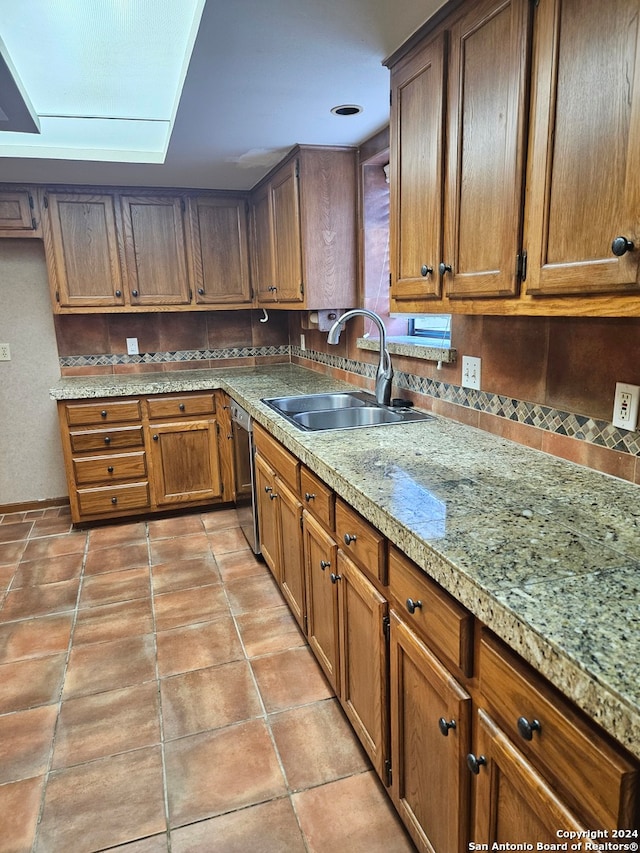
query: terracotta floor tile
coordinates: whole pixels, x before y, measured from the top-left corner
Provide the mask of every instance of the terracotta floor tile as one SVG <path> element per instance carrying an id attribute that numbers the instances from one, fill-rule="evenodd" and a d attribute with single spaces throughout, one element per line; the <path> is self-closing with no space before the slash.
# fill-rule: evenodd
<path id="1" fill-rule="evenodd" d="M 126 544 L 89 551 L 85 565 L 85 576 L 149 566 L 148 548 L 146 542 L 133 544 Z"/>
<path id="2" fill-rule="evenodd" d="M 58 701 L 62 684 L 66 659 L 66 653 L 46 657 L 9 663 L 0 666 L 0 714 L 54 703 Z"/>
<path id="3" fill-rule="evenodd" d="M 33 561 L 21 561 L 13 583 L 12 588 L 59 582 L 79 577 L 82 569 L 83 553 L 77 553 L 51 558 L 45 558 Z"/>
<path id="4" fill-rule="evenodd" d="M 63 652 L 67 650 L 69 643 L 73 621 L 73 613 L 59 615 L 47 616 L 0 624 L 0 664 L 32 658 L 41 657 Z"/>
<path id="5" fill-rule="evenodd" d="M 27 544 L 26 540 L 21 540 L 19 541 L 0 544 L 0 565 L 12 565 L 18 563 L 23 554 Z"/>
<path id="6" fill-rule="evenodd" d="M 154 596 L 154 603 L 156 618 L 156 630 L 162 631 L 199 622 L 210 621 L 217 618 L 229 615 L 230 611 L 224 588 L 220 585 L 211 585 L 187 589 L 177 590 Z"/>
<path id="7" fill-rule="evenodd" d="M 238 725 L 168 742 L 165 750 L 170 821 L 172 828 L 284 795 L 286 788 L 274 749 L 266 727 L 263 721 L 254 720 Z"/>
<path id="8" fill-rule="evenodd" d="M 153 635 L 145 635 L 115 641 L 81 646 L 72 649 L 69 659 L 63 694 L 63 700 L 142 683 L 155 679 L 155 652 Z"/>
<path id="9" fill-rule="evenodd" d="M 5 783 L 42 775 L 47 771 L 58 710 L 57 705 L 50 705 L 0 716 L 0 785 Z"/>
<path id="10" fill-rule="evenodd" d="M 216 559 L 221 576 L 224 582 L 229 582 L 235 580 L 257 575 L 261 575 L 269 571 L 265 564 L 260 560 L 249 550 L 242 550 L 233 552 L 219 554 Z"/>
<path id="11" fill-rule="evenodd" d="M 333 694 L 310 650 L 305 647 L 253 659 L 251 663 L 267 712 L 283 710 L 331 697 Z"/>
<path id="12" fill-rule="evenodd" d="M 92 607 L 122 601 L 145 598 L 150 596 L 150 576 L 148 567 L 141 567 L 126 570 L 95 575 L 84 579 L 80 597 L 80 608 Z"/>
<path id="13" fill-rule="evenodd" d="M 286 604 L 280 606 L 238 615 L 236 621 L 247 657 L 251 658 L 256 656 L 285 650 L 306 645 L 306 640 Z"/>
<path id="14" fill-rule="evenodd" d="M 157 633 L 157 644 L 158 670 L 162 677 L 218 665 L 244 658 L 241 644 L 232 618 L 222 618 L 211 622 L 182 627 Z"/>
<path id="15" fill-rule="evenodd" d="M 161 539 L 151 542 L 151 559 L 152 565 L 161 564 L 210 555 L 211 551 L 209 540 L 205 532 L 197 534 L 188 535 L 167 539 Z"/>
<path id="16" fill-rule="evenodd" d="M 90 643 L 99 643 L 153 633 L 153 617 L 150 597 L 79 610 L 73 640 L 74 647 Z"/>
<path id="17" fill-rule="evenodd" d="M 154 593 L 158 594 L 176 590 L 221 583 L 221 578 L 216 561 L 211 553 L 205 556 L 152 566 L 152 587 Z"/>
<path id="18" fill-rule="evenodd" d="M 34 522 L 32 530 L 30 534 L 30 538 L 34 538 L 64 534 L 71 532 L 72 526 L 70 517 L 50 516 L 45 516 Z"/>
<path id="19" fill-rule="evenodd" d="M 172 739 L 240 722 L 259 716 L 262 712 L 262 706 L 247 661 L 239 661 L 215 667 L 193 671 L 160 680 L 165 738 Z"/>
<path id="20" fill-rule="evenodd" d="M 36 586 L 25 586 L 8 592 L 3 606 L 0 612 L 0 622 L 6 622 L 12 620 L 57 613 L 75 610 L 80 580 L 77 578 L 70 580 Z"/>
<path id="21" fill-rule="evenodd" d="M 209 533 L 232 527 L 238 527 L 238 517 L 235 509 L 224 509 L 201 514 L 201 519 L 205 530 Z"/>
<path id="22" fill-rule="evenodd" d="M 400 822 L 395 811 L 374 772 L 370 771 L 295 794 L 292 798 L 310 853 L 334 853 L 344 850 L 353 853 L 412 853 L 415 849 Z"/>
<path id="23" fill-rule="evenodd" d="M 43 558 L 50 558 L 73 553 L 84 553 L 87 536 L 86 532 L 74 532 L 67 535 L 53 536 L 29 540 L 22 555 L 22 559 L 26 561 L 30 561 Z"/>
<path id="24" fill-rule="evenodd" d="M 306 848 L 302 839 L 302 835 L 289 799 L 283 798 L 239 810 L 174 830 L 171 834 L 172 848 L 173 853 L 242 853 L 253 851 L 261 853 L 305 853 Z"/>
<path id="25" fill-rule="evenodd" d="M 149 521 L 148 525 L 149 539 L 155 540 L 183 536 L 193 534 L 201 534 L 204 530 L 202 521 L 200 515 L 196 514 L 192 514 Z"/>
<path id="26" fill-rule="evenodd" d="M 144 684 L 75 699 L 63 702 L 58 723 L 52 767 L 57 769 L 74 765 L 115 754 L 154 745 L 160 743 L 160 728 L 158 690 L 155 681 Z"/>
<path id="27" fill-rule="evenodd" d="M 26 520 L 27 512 L 17 512 L 11 513 L 3 514 L 1 523 L 5 524 L 9 523 L 18 523 Z"/>
<path id="28" fill-rule="evenodd" d="M 0 835 L 0 853 L 31 853 L 40 806 L 44 777 L 36 777 L 0 786 L 0 815 L 2 815 L 2 831 Z"/>
<path id="29" fill-rule="evenodd" d="M 30 521 L 9 523 L 0 525 L 0 543 L 5 543 L 26 540 L 31 532 L 34 522 Z"/>
<path id="30" fill-rule="evenodd" d="M 128 523 L 94 528 L 89 531 L 89 545 L 90 551 L 118 546 L 145 543 L 147 538 L 145 522 L 138 522 L 132 523 Z"/>
<path id="31" fill-rule="evenodd" d="M 167 853 L 168 849 L 167 833 L 160 835 L 156 835 L 126 844 L 110 848 L 108 853 Z"/>
<path id="32" fill-rule="evenodd" d="M 240 527 L 230 527 L 213 531 L 209 534 L 209 538 L 211 549 L 216 557 L 225 553 L 239 551 L 244 551 L 248 553 L 252 553 L 249 547 L 246 539 Z"/>
<path id="33" fill-rule="evenodd" d="M 254 613 L 272 607 L 278 607 L 282 605 L 284 600 L 276 583 L 271 574 L 268 572 L 262 575 L 235 580 L 226 584 L 226 590 L 233 615 L 250 612 Z"/>
<path id="34" fill-rule="evenodd" d="M 287 711 L 271 716 L 269 721 L 282 762 L 289 788 L 293 790 L 301 790 L 368 770 L 371 766 L 366 755 L 354 737 L 353 732 L 336 699 L 330 699 Z"/>
<path id="35" fill-rule="evenodd" d="M 62 851 L 93 851 L 162 832 L 165 828 L 162 782 L 162 761 L 159 747 L 153 747 L 93 761 L 87 764 L 53 772 L 48 780 L 43 817 L 39 828 L 36 850 L 40 853 L 58 853 Z"/>
<path id="36" fill-rule="evenodd" d="M 18 569 L 18 562 L 5 565 L 0 565 L 0 601 L 2 593 L 6 591 L 11 583 Z"/>

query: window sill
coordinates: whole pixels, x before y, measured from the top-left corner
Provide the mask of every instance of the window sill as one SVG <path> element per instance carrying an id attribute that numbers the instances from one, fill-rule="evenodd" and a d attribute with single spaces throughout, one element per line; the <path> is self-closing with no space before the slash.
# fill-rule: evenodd
<path id="1" fill-rule="evenodd" d="M 390 354 L 410 357 L 430 361 L 452 363 L 457 360 L 457 352 L 456 348 L 434 346 L 427 343 L 421 344 L 414 338 L 395 336 L 387 339 L 387 346 Z M 379 352 L 380 348 L 379 339 L 359 337 L 357 341 L 358 348 Z"/>

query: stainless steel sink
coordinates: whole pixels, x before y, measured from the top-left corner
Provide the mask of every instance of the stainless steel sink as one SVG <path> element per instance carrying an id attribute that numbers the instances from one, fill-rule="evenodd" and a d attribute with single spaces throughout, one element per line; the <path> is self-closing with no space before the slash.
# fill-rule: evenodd
<path id="1" fill-rule="evenodd" d="M 331 394 L 301 395 L 263 399 L 265 403 L 301 430 L 312 431 L 348 429 L 362 427 L 430 420 L 432 416 L 408 407 L 389 407 L 377 403 L 374 396 L 365 392 L 354 391 Z"/>

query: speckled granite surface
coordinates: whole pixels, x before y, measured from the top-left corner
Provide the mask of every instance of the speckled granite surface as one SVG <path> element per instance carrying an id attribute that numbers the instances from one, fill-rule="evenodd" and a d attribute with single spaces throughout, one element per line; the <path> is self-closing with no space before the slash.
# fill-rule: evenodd
<path id="1" fill-rule="evenodd" d="M 421 567 L 639 758 L 640 748 L 640 489 L 636 486 L 529 449 L 481 431 L 440 418 L 418 423 L 319 433 L 302 433 L 259 401 L 264 397 L 317 392 L 346 387 L 341 383 L 291 364 L 265 367 L 209 370 L 127 376 L 64 378 L 50 391 L 53 399 L 72 399 L 224 388 L 284 444 Z"/>

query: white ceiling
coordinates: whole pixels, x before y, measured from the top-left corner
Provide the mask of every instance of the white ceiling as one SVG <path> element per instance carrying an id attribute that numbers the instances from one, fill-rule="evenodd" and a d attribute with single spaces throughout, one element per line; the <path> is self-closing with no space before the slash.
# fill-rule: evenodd
<path id="1" fill-rule="evenodd" d="M 359 144 L 386 125 L 389 111 L 389 71 L 380 63 L 443 4 L 443 0 L 206 0 L 164 164 L 115 163 L 57 159 L 3 157 L 3 139 L 0 133 L 0 181 L 112 184 L 240 189 L 249 189 L 294 144 Z M 359 104 L 364 112 L 352 117 L 334 116 L 329 109 L 338 104 Z M 51 48 L 42 51 L 42 65 L 58 67 Z M 0 35 L 2 31 L 2 5 L 16 0 L 0 0 Z"/>

